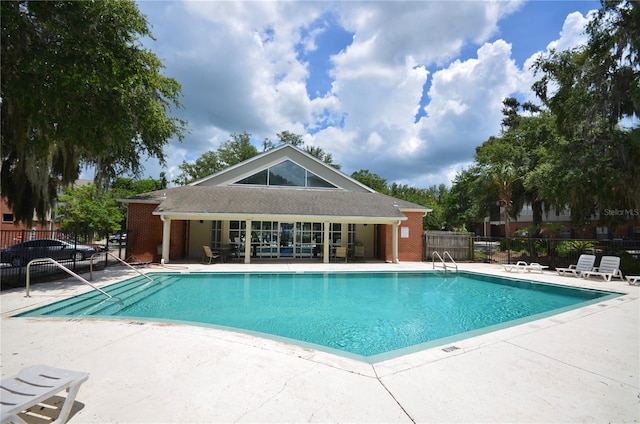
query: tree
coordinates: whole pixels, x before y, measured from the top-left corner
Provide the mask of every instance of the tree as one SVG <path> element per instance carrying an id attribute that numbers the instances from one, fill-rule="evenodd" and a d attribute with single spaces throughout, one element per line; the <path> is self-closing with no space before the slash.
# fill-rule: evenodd
<path id="1" fill-rule="evenodd" d="M 222 143 L 218 150 L 218 159 L 220 163 L 221 169 L 234 165 L 257 155 L 259 150 L 250 143 L 251 134 L 244 132 L 239 134 L 233 132 L 230 136 L 230 139 Z"/>
<path id="2" fill-rule="evenodd" d="M 63 194 L 59 196 L 59 201 L 58 205 L 55 209 L 55 217 L 54 221 L 59 224 L 61 230 L 76 231 L 88 230 L 97 231 L 108 229 L 114 231 L 120 230 L 124 217 L 114 197 L 108 194 L 99 193 L 94 184 L 89 184 L 83 186 L 63 188 Z"/>
<path id="3" fill-rule="evenodd" d="M 182 164 L 178 166 L 181 172 L 173 181 L 176 184 L 181 185 L 185 185 L 191 182 L 198 180 L 221 170 L 222 166 L 219 161 L 218 154 L 214 151 L 207 151 L 192 163 L 183 160 Z"/>
<path id="4" fill-rule="evenodd" d="M 292 133 L 286 130 L 277 134 L 278 139 L 282 143 L 290 144 L 297 147 L 302 148 L 306 152 L 327 164 L 339 170 L 341 169 L 341 165 L 334 163 L 332 155 L 325 152 L 322 148 L 314 146 L 304 146 L 304 141 L 301 135 Z M 264 144 L 265 148 L 269 142 L 265 140 Z"/>
<path id="5" fill-rule="evenodd" d="M 206 177 L 222 170 L 227 167 L 231 166 L 257 155 L 258 151 L 250 142 L 251 136 L 248 132 L 244 132 L 239 134 L 234 133 L 230 134 L 230 139 L 222 143 L 216 151 L 208 151 L 203 154 L 192 163 L 183 160 L 179 168 L 182 172 L 172 181 L 176 184 L 185 185 Z"/>
<path id="6" fill-rule="evenodd" d="M 324 152 L 323 148 L 312 146 L 307 146 L 303 149 L 305 151 L 323 162 L 339 170 L 341 169 L 341 165 L 337 164 L 333 162 L 333 158 L 331 154 Z"/>
<path id="7" fill-rule="evenodd" d="M 109 192 L 116 198 L 123 198 L 132 196 L 138 194 L 167 188 L 167 183 L 163 172 L 161 172 L 158 180 L 154 179 L 150 177 L 146 179 L 135 179 L 123 177 L 119 177 L 113 182 Z"/>
<path id="8" fill-rule="evenodd" d="M 555 116 L 530 104 L 522 105 L 515 98 L 504 99 L 503 113 L 505 117 L 500 136 L 490 138 L 476 149 L 475 159 L 483 171 L 490 171 L 497 167 L 511 167 L 521 178 L 514 182 L 511 192 L 510 216 L 516 219 L 526 203 L 531 205 L 533 214 L 533 227 L 540 231 L 543 218 L 543 213 L 558 203 L 559 194 L 557 182 L 548 177 L 549 164 L 554 160 L 553 153 L 557 145 L 563 141 L 556 128 Z M 528 116 L 520 115 L 520 109 L 533 113 Z M 484 181 L 488 181 L 492 178 L 485 176 Z"/>
<path id="9" fill-rule="evenodd" d="M 300 147 L 304 145 L 304 141 L 301 135 L 290 132 L 285 130 L 277 134 L 277 136 L 280 142 L 290 144 L 294 146 Z"/>
<path id="10" fill-rule="evenodd" d="M 351 174 L 351 178 L 356 180 L 376 191 L 384 194 L 387 190 L 387 180 L 378 175 L 379 174 L 372 173 L 367 169 L 361 169 L 363 170 L 356 171 Z"/>
<path id="11" fill-rule="evenodd" d="M 481 171 L 481 179 L 485 179 L 485 184 L 495 189 L 500 203 L 503 208 L 505 224 L 505 236 L 510 237 L 509 226 L 509 216 L 514 214 L 511 207 L 515 183 L 521 178 L 514 166 L 503 163 L 499 163 L 488 166 Z"/>
<path id="12" fill-rule="evenodd" d="M 163 146 L 173 137 L 181 138 L 186 122 L 169 115 L 172 108 L 179 107 L 180 85 L 173 79 L 161 75 L 162 64 L 158 58 L 141 44 L 141 37 L 153 38 L 147 22 L 132 0 L 114 1 L 42 1 L 0 1 L 2 19 L 1 50 L 2 61 L 1 90 L 2 107 L 1 118 L 2 144 L 1 189 L 17 220 L 31 223 L 35 211 L 42 220 L 54 204 L 58 187 L 71 184 L 78 178 L 81 167 L 95 166 L 97 190 L 101 193 L 116 175 L 129 172 L 137 176 L 141 169 L 141 154 L 164 162 Z"/>
<path id="13" fill-rule="evenodd" d="M 537 60 L 534 70 L 543 77 L 532 86 L 537 95 L 557 118 L 558 130 L 566 140 L 557 146 L 554 156 L 556 160 L 549 166 L 549 173 L 557 177 L 556 184 L 568 190 L 567 197 L 558 200 L 570 207 L 573 220 L 578 222 L 606 208 L 640 208 L 640 187 L 635 176 L 640 175 L 640 130 L 637 125 L 640 102 L 640 14 L 636 1 L 602 1 L 602 7 L 587 29 L 589 40 L 587 46 L 573 50 L 554 52 Z M 611 218 L 600 212 L 601 220 L 605 221 Z"/>
<path id="14" fill-rule="evenodd" d="M 451 189 L 444 195 L 441 202 L 443 219 L 449 229 L 460 227 L 472 228 L 478 222 L 483 220 L 494 201 L 488 199 L 488 195 L 487 191 L 480 188 L 477 182 L 479 178 L 479 171 L 477 165 L 461 171 L 457 174 L 453 181 Z"/>

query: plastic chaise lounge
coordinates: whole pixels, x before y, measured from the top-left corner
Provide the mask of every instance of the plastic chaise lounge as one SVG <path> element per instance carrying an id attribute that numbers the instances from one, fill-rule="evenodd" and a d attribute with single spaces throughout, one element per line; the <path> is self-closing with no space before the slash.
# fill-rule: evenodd
<path id="1" fill-rule="evenodd" d="M 556 268 L 557 273 L 562 276 L 570 274 L 576 277 L 580 276 L 582 272 L 587 271 L 592 271 L 594 267 L 596 258 L 595 255 L 589 254 L 581 254 L 576 264 L 572 264 L 567 268 Z"/>
<path id="2" fill-rule="evenodd" d="M 640 276 L 628 276 L 627 274 L 626 279 L 629 285 L 640 285 Z"/>
<path id="3" fill-rule="evenodd" d="M 68 392 L 57 418 L 53 423 L 58 424 L 66 422 L 81 384 L 88 379 L 89 373 L 66 370 L 43 365 L 37 365 L 23 369 L 15 376 L 2 379 L 0 400 L 1 406 L 1 423 L 26 423 L 18 415 L 64 390 Z M 52 408 L 49 404 L 48 409 Z"/>
<path id="4" fill-rule="evenodd" d="M 587 279 L 591 277 L 602 277 L 604 281 L 610 282 L 612 278 L 618 278 L 623 279 L 623 276 L 619 268 L 620 261 L 620 257 L 614 256 L 602 256 L 599 266 L 590 271 L 583 271 L 581 275 L 583 278 Z"/>
<path id="5" fill-rule="evenodd" d="M 526 271 L 527 272 L 533 272 L 533 271 L 542 273 L 543 269 L 549 268 L 546 266 L 542 266 L 541 264 L 534 262 L 528 264 L 524 261 L 519 261 L 515 264 L 503 264 L 505 271 L 510 272 L 517 271 L 522 273 Z"/>

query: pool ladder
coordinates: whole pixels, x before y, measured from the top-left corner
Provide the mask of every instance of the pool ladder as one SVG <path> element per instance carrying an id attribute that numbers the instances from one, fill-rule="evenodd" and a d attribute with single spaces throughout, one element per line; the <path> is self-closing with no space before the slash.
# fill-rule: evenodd
<path id="1" fill-rule="evenodd" d="M 433 251 L 432 256 L 432 265 L 435 270 L 436 266 L 436 263 L 439 267 L 441 264 L 445 271 L 447 271 L 447 265 L 448 263 L 444 260 L 446 259 L 448 258 L 451 262 L 450 263 L 457 273 L 458 269 L 458 268 L 457 264 L 451 256 L 448 251 L 443 251 L 443 255 L 441 256 L 437 251 Z M 436 261 L 436 256 L 439 260 L 438 264 Z"/>
<path id="2" fill-rule="evenodd" d="M 77 274 L 55 260 L 51 258 L 38 258 L 32 260 L 27 264 L 26 271 L 26 293 L 25 297 L 30 297 L 30 269 L 31 265 L 35 264 L 50 263 L 54 265 L 60 269 L 64 271 L 78 280 L 90 286 L 94 289 L 106 296 L 110 300 L 112 296 L 96 286 Z"/>

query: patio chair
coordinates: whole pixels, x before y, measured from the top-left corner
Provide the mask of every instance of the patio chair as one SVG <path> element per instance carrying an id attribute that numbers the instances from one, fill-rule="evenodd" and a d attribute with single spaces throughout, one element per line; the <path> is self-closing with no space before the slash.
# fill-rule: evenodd
<path id="1" fill-rule="evenodd" d="M 626 279 L 629 285 L 640 285 L 640 276 L 628 276 L 627 274 Z"/>
<path id="2" fill-rule="evenodd" d="M 572 264 L 567 268 L 556 268 L 557 273 L 562 276 L 570 274 L 576 277 L 580 276 L 582 272 L 587 271 L 592 271 L 595 263 L 596 258 L 595 255 L 589 254 L 581 254 L 576 264 Z"/>
<path id="3" fill-rule="evenodd" d="M 208 257 L 209 261 L 208 264 L 212 264 L 212 261 L 217 260 L 220 256 L 219 254 L 212 252 L 211 248 L 208 246 L 204 245 L 202 246 L 203 250 L 203 263 Z"/>
<path id="4" fill-rule="evenodd" d="M 503 264 L 505 271 L 510 272 L 517 271 L 521 273 L 525 272 L 530 272 L 534 271 L 542 273 L 542 271 L 548 267 L 535 262 L 528 264 L 524 261 L 519 261 L 515 264 Z"/>
<path id="5" fill-rule="evenodd" d="M 339 259 L 344 259 L 345 264 L 347 261 L 347 248 L 345 247 L 339 246 L 335 248 L 335 257 L 336 261 Z"/>
<path id="6" fill-rule="evenodd" d="M 355 245 L 354 248 L 353 259 L 356 260 L 361 259 L 364 263 L 365 259 L 364 246 L 360 245 Z"/>
<path id="7" fill-rule="evenodd" d="M 51 367 L 46 365 L 36 365 L 22 370 L 15 376 L 3 379 L 0 384 L 1 388 L 1 423 L 25 423 L 26 421 L 17 415 L 24 414 L 29 415 L 29 409 L 52 397 L 63 390 L 68 392 L 57 418 L 53 423 L 58 424 L 66 422 L 81 384 L 88 379 L 89 373 L 73 371 Z M 56 407 L 47 404 L 47 412 Z"/>
<path id="8" fill-rule="evenodd" d="M 587 279 L 593 276 L 598 277 L 602 277 L 604 281 L 610 282 L 612 278 L 618 278 L 623 279 L 623 276 L 619 268 L 620 261 L 620 257 L 614 256 L 602 256 L 599 266 L 590 271 L 583 271 L 581 275 L 583 278 Z"/>
<path id="9" fill-rule="evenodd" d="M 505 271 L 510 272 L 516 271 L 520 272 L 524 272 L 526 268 L 529 265 L 524 261 L 517 261 L 517 263 L 515 264 L 503 264 Z"/>

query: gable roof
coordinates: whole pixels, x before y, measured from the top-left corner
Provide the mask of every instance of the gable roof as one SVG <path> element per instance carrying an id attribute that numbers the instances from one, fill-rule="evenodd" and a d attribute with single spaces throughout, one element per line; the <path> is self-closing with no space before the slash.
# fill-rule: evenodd
<path id="1" fill-rule="evenodd" d="M 379 223 L 395 223 L 407 219 L 403 212 L 418 212 L 425 214 L 432 209 L 379 193 L 292 145 L 285 144 L 188 185 L 145 193 L 119 200 L 125 203 L 136 203 L 157 204 L 153 214 L 173 219 L 246 220 L 303 221 L 322 222 Z M 239 180 L 287 160 L 291 161 L 336 186 L 331 188 L 315 188 L 236 184 Z"/>
<path id="2" fill-rule="evenodd" d="M 398 222 L 407 219 L 403 212 L 411 211 L 425 213 L 430 212 L 428 208 L 378 193 L 350 192 L 342 190 L 327 190 L 230 186 L 183 186 L 141 194 L 122 201 L 126 203 L 140 203 L 157 204 L 153 214 L 166 216 L 172 219 L 232 219 L 312 221 L 324 221 L 362 223 Z"/>
<path id="3" fill-rule="evenodd" d="M 339 170 L 323 162 L 309 153 L 290 144 L 283 144 L 277 147 L 213 174 L 189 184 L 191 186 L 212 186 L 231 185 L 251 175 L 288 160 L 297 164 L 332 184 L 338 189 L 359 192 L 375 192 L 371 188 L 348 176 Z"/>

